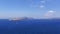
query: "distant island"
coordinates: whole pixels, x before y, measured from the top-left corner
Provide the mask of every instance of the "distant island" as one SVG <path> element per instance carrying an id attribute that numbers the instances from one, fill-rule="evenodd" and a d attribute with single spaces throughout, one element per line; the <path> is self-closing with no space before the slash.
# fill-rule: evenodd
<path id="1" fill-rule="evenodd" d="M 26 19 L 30 20 L 28 19 L 34 19 L 34 18 L 22 17 L 13 17 L 15 18 L 10 18 L 7 20 L 28 20 Z M 55 19 L 60 19 L 60 18 L 56 17 L 54 18 L 49 18 L 48 19 L 57 20 Z M 48 18 L 46 18 L 44 18 L 46 19 Z M 41 19 L 42 19 L 42 18 L 41 17 Z"/>
<path id="2" fill-rule="evenodd" d="M 22 17 L 16 17 L 12 18 L 9 18 L 9 20 L 24 20 L 28 19 L 32 19 L 34 18 Z"/>

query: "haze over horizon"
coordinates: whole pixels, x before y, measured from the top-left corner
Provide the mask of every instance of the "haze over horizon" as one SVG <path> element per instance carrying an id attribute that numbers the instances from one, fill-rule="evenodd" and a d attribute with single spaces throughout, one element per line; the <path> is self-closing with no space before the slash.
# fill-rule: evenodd
<path id="1" fill-rule="evenodd" d="M 0 18 L 4 18 L 17 17 L 26 17 L 39 18 L 51 18 L 60 17 L 60 0 L 0 0 Z"/>

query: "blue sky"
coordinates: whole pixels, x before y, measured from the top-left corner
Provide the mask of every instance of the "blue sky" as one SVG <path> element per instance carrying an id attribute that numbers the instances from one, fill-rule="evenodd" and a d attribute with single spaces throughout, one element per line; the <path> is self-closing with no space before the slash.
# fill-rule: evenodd
<path id="1" fill-rule="evenodd" d="M 60 0 L 0 0 L 0 18 L 4 18 L 15 17 L 29 17 L 40 18 L 44 17 L 42 18 L 47 17 L 60 17 Z M 45 16 L 45 14 L 46 14 L 46 15 Z M 48 16 L 48 14 L 49 14 L 49 15 Z"/>

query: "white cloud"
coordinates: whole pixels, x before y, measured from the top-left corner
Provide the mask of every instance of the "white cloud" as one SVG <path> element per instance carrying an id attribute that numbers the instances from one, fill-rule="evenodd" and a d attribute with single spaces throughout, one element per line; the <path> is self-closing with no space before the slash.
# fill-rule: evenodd
<path id="1" fill-rule="evenodd" d="M 39 2 L 44 3 L 47 2 L 43 0 Z"/>
<path id="2" fill-rule="evenodd" d="M 40 8 L 44 8 L 45 6 L 44 5 L 40 5 Z"/>
<path id="3" fill-rule="evenodd" d="M 36 2 L 33 0 L 30 1 L 32 2 L 31 7 L 37 8 L 35 7 L 44 8 L 45 7 L 45 3 L 51 0 L 43 0 L 39 1 L 37 0 Z"/>
<path id="4" fill-rule="evenodd" d="M 55 13 L 55 11 L 51 10 L 47 12 L 44 14 L 44 17 L 53 17 Z"/>

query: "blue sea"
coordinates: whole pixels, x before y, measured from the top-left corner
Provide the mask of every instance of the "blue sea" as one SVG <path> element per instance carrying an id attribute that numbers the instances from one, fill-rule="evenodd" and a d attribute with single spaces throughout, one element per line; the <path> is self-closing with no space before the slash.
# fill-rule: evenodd
<path id="1" fill-rule="evenodd" d="M 14 20 L 9 21 L 8 19 L 0 19 L 0 34 L 60 34 L 60 19 L 40 19 L 28 20 L 18 20 L 14 21 Z"/>

